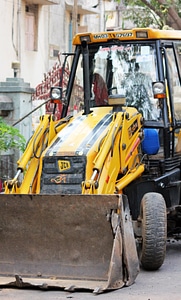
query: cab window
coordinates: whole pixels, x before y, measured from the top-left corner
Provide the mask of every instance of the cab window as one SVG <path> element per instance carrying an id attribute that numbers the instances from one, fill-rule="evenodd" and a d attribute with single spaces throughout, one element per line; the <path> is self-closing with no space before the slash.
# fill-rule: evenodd
<path id="1" fill-rule="evenodd" d="M 175 54 L 173 48 L 166 48 L 166 52 L 167 56 L 169 73 L 169 78 L 171 86 L 171 91 L 170 91 L 172 99 L 173 99 L 174 111 L 176 120 L 181 120 L 181 88 L 180 75 L 178 69 L 178 67 L 181 71 L 181 43 L 177 42 L 173 45 L 175 45 Z"/>
<path id="2" fill-rule="evenodd" d="M 92 94 L 95 99 L 95 106 L 103 105 L 107 105 L 109 96 L 117 94 L 125 98 L 125 106 L 134 106 L 141 112 L 146 120 L 155 120 L 159 119 L 160 113 L 159 108 L 157 104 L 157 100 L 154 99 L 152 91 L 152 82 L 157 80 L 157 69 L 155 55 L 155 49 L 153 44 L 133 43 L 121 44 L 114 44 L 104 47 L 100 46 L 97 52 L 95 53 L 93 61 L 94 68 L 93 73 L 93 81 Z"/>

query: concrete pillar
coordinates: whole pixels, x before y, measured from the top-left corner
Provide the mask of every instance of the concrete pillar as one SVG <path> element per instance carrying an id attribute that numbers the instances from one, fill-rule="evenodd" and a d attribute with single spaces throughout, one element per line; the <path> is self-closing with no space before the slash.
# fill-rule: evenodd
<path id="1" fill-rule="evenodd" d="M 32 108 L 32 93 L 34 93 L 34 89 L 30 87 L 29 83 L 24 82 L 24 80 L 20 78 L 8 78 L 7 77 L 6 82 L 0 82 L 0 92 L 1 100 L 3 96 L 8 97 L 11 101 L 12 99 L 13 106 L 13 110 L 10 110 L 8 115 L 4 117 L 4 118 L 9 125 L 12 125 L 18 123 L 14 126 L 15 127 L 19 129 L 21 134 L 25 137 L 26 140 L 28 140 L 32 134 L 32 115 L 30 115 L 21 121 L 22 122 L 17 123 L 17 122 L 27 114 L 31 112 Z"/>
<path id="2" fill-rule="evenodd" d="M 25 137 L 26 141 L 28 141 L 32 134 L 32 116 L 31 114 L 24 119 L 22 118 L 32 111 L 32 94 L 34 93 L 34 89 L 30 87 L 30 84 L 23 81 L 23 79 L 15 77 L 16 78 L 7 78 L 5 82 L 0 82 L 0 115 L 3 117 L 7 124 L 11 125 L 16 124 L 14 127 L 19 129 L 20 133 Z M 0 154 L 0 179 L 4 177 L 12 177 L 12 173 L 15 175 L 17 167 L 16 163 L 22 153 L 18 150 L 14 150 L 11 154 L 7 152 Z M 8 169 L 6 170 L 3 164 L 5 161 L 5 157 L 7 160 L 6 165 Z M 21 119 L 21 123 L 17 121 Z M 11 162 L 12 157 L 13 157 L 13 161 Z"/>

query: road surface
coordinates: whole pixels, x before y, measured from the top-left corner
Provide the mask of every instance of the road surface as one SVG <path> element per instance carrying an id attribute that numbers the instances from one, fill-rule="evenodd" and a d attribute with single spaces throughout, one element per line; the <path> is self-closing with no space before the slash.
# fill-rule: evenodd
<path id="1" fill-rule="evenodd" d="M 123 288 L 119 290 L 114 291 L 98 295 L 94 295 L 90 292 L 76 292 L 72 293 L 63 291 L 49 291 L 33 290 L 9 289 L 0 289 L 0 299 L 11 300 L 56 300 L 95 300 L 95 296 L 99 300 L 165 300 L 181 300 L 181 241 L 174 241 L 172 240 L 167 243 L 167 249 L 166 258 L 161 268 L 157 271 L 152 272 L 148 272 L 141 270 L 135 282 L 132 286 Z"/>

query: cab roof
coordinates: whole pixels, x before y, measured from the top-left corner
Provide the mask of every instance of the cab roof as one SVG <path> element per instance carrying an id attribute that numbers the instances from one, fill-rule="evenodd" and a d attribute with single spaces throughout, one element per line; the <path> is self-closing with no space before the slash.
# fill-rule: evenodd
<path id="1" fill-rule="evenodd" d="M 80 33 L 76 34 L 74 38 L 73 39 L 73 45 L 77 45 L 81 44 L 82 41 L 87 41 L 88 44 L 104 42 L 115 39 L 123 41 L 136 40 L 151 40 L 156 39 L 181 40 L 181 30 L 163 30 L 148 28 L 134 28 L 129 30 L 111 31 L 102 32 L 90 33 L 91 32 Z"/>

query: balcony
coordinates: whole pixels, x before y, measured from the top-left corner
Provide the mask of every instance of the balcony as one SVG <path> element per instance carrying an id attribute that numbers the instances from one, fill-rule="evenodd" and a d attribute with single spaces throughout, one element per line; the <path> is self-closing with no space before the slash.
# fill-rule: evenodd
<path id="1" fill-rule="evenodd" d="M 52 5 L 57 4 L 55 5 L 60 4 L 60 0 L 26 0 L 26 3 L 29 4 L 44 5 Z"/>
<path id="2" fill-rule="evenodd" d="M 98 14 L 99 12 L 99 10 L 95 8 L 94 8 L 91 6 L 85 5 L 85 1 L 83 1 L 79 0 L 77 6 L 77 13 L 81 15 L 92 14 Z M 72 0 L 66 0 L 65 3 L 66 10 L 71 12 L 73 11 L 74 1 Z M 91 3 L 91 1 L 88 2 Z"/>

